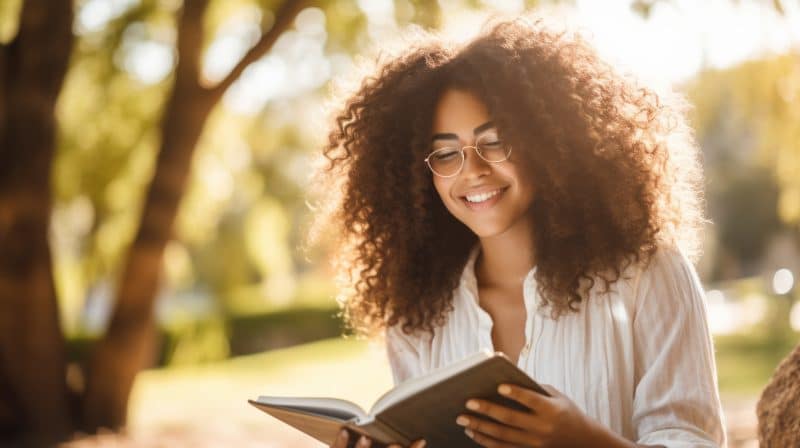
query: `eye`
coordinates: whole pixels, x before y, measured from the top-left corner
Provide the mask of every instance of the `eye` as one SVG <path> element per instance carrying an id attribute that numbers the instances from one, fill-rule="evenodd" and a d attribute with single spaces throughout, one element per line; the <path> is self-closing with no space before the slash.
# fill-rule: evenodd
<path id="1" fill-rule="evenodd" d="M 497 139 L 492 139 L 478 143 L 479 146 L 493 148 L 500 147 L 504 144 L 501 140 Z"/>
<path id="2" fill-rule="evenodd" d="M 431 160 L 436 161 L 442 162 L 450 160 L 458 156 L 459 151 L 453 148 L 443 148 L 433 152 L 431 155 Z"/>

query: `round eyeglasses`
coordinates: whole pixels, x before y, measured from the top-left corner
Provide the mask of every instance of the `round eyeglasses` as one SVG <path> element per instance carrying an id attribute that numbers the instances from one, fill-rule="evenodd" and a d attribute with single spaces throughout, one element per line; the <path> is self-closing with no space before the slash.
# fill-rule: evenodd
<path id="1" fill-rule="evenodd" d="M 508 159 L 512 151 L 512 147 L 497 139 L 489 139 L 491 140 L 481 141 L 472 146 L 454 147 L 443 147 L 432 152 L 425 158 L 425 162 L 433 173 L 441 177 L 452 177 L 458 175 L 462 169 L 465 161 L 465 150 L 471 148 L 485 161 L 491 163 L 497 163 L 502 162 Z"/>

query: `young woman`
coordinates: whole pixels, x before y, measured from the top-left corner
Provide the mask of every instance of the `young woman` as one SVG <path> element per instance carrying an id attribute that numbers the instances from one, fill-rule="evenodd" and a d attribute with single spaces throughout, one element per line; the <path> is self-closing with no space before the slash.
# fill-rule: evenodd
<path id="1" fill-rule="evenodd" d="M 457 422 L 476 443 L 488 447 L 602 446 L 607 447 L 660 446 L 673 447 L 724 446 L 725 434 L 702 287 L 690 260 L 697 256 L 702 210 L 702 176 L 694 140 L 686 124 L 680 100 L 658 94 L 610 68 L 580 37 L 552 31 L 540 22 L 520 19 L 498 22 L 461 48 L 431 37 L 387 62 L 348 99 L 323 152 L 327 165 L 317 180 L 324 193 L 317 225 L 336 236 L 336 260 L 343 286 L 340 300 L 347 323 L 361 335 L 384 334 L 390 363 L 396 384 L 462 359 L 483 348 L 501 351 L 552 394 L 548 398 L 515 386 L 500 391 L 531 409 L 524 413 L 479 400 L 469 400 Z M 348 445 L 345 432 L 334 446 Z M 361 438 L 356 446 L 369 446 L 370 440 Z"/>

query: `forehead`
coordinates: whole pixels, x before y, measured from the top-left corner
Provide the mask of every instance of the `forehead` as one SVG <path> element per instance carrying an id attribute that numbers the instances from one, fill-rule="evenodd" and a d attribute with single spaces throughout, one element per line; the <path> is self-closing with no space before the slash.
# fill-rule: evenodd
<path id="1" fill-rule="evenodd" d="M 443 92 L 438 101 L 435 108 L 432 126 L 433 133 L 455 133 L 460 137 L 466 139 L 470 137 L 474 128 L 490 120 L 490 116 L 485 105 L 475 94 L 464 90 L 448 89 Z"/>

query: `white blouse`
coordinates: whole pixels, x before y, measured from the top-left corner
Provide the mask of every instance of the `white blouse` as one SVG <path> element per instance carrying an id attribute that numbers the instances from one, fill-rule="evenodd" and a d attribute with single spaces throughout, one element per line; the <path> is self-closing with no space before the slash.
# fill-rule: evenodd
<path id="1" fill-rule="evenodd" d="M 631 265 L 612 286 L 609 294 L 602 294 L 603 282 L 597 282 L 578 312 L 571 312 L 554 321 L 547 311 L 539 309 L 533 268 L 525 278 L 523 292 L 527 315 L 525 329 L 526 344 L 519 355 L 518 366 L 541 384 L 550 384 L 567 396 L 588 415 L 622 436 L 637 443 L 675 447 L 717 447 L 726 445 L 725 424 L 719 397 L 713 345 L 707 322 L 707 314 L 702 286 L 692 264 L 678 250 L 658 250 L 644 270 L 641 264 Z M 485 348 L 493 350 L 491 317 L 479 304 L 474 265 L 480 249 L 479 244 L 471 253 L 453 297 L 453 309 L 444 325 L 436 328 L 433 338 L 422 331 L 406 336 L 397 325 L 386 330 L 386 349 L 395 384 L 457 361 Z"/>

